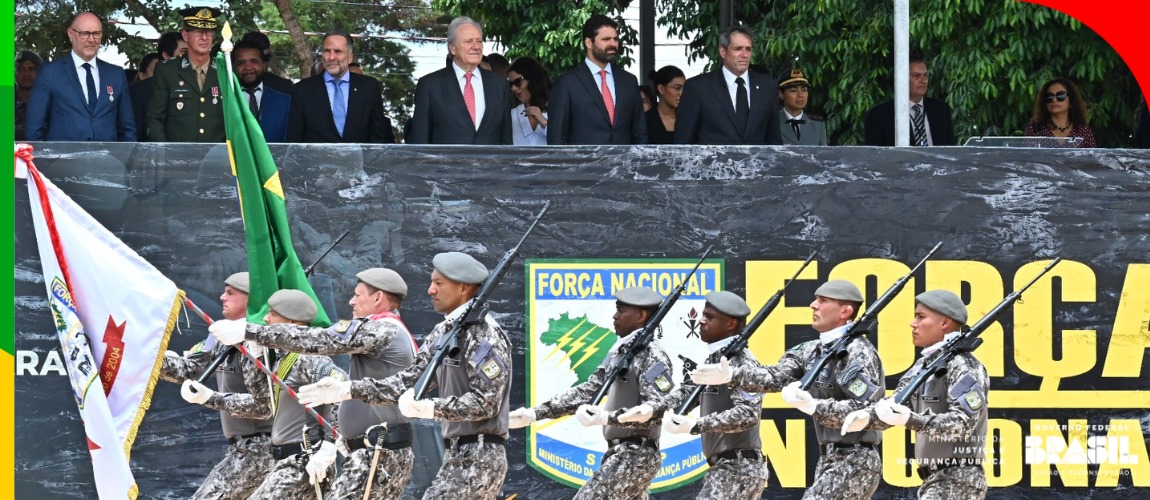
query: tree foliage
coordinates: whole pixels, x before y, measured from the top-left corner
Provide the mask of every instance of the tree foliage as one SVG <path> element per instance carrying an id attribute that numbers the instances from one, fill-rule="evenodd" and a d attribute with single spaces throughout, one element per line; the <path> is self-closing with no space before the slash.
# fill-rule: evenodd
<path id="1" fill-rule="evenodd" d="M 1127 147 L 1140 94 L 1130 70 L 1102 38 L 1070 17 L 1041 6 L 1010 0 L 926 0 L 911 3 L 911 51 L 925 55 L 931 79 L 928 95 L 946 100 L 953 107 L 956 133 L 960 141 L 974 135 L 1020 135 L 1031 117 L 1038 89 L 1048 79 L 1062 75 L 1076 82 L 1090 106 L 1090 122 L 1101 147 Z M 754 63 L 766 65 L 773 77 L 788 69 L 795 58 L 812 83 L 811 104 L 826 112 L 832 144 L 861 144 L 865 113 L 870 107 L 893 98 L 893 3 L 864 0 L 820 0 L 804 2 L 777 2 L 769 0 L 743 0 L 737 3 L 736 20 L 751 27 L 756 35 Z M 693 38 L 688 50 L 691 60 L 717 58 L 718 2 L 698 2 L 694 0 L 659 0 L 659 10 L 665 13 L 658 23 L 672 34 Z"/>

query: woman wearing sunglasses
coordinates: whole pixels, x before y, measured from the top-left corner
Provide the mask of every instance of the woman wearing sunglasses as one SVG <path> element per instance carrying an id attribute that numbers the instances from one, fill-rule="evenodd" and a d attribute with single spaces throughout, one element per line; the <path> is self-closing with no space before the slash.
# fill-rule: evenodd
<path id="1" fill-rule="evenodd" d="M 513 96 L 521 103 L 511 110 L 512 136 L 514 145 L 547 145 L 547 105 L 552 83 L 547 71 L 540 63 L 529 57 L 519 57 L 508 67 L 507 76 Z"/>
<path id="2" fill-rule="evenodd" d="M 1078 137 L 1083 139 L 1078 147 L 1089 148 L 1096 147 L 1094 134 L 1087 122 L 1087 110 L 1078 90 L 1074 83 L 1064 78 L 1055 78 L 1044 83 L 1037 97 L 1031 122 L 1026 127 L 1025 135 L 1030 136 L 1055 137 Z"/>

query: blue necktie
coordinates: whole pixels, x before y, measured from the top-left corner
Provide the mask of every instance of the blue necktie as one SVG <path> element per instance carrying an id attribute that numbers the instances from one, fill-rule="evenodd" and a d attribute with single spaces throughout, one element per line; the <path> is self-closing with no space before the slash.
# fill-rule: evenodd
<path id="1" fill-rule="evenodd" d="M 91 71 L 92 67 L 89 63 L 83 63 L 82 66 L 86 72 L 86 77 L 88 108 L 89 112 L 93 113 L 96 107 L 97 97 L 95 86 L 95 82 Z"/>
<path id="2" fill-rule="evenodd" d="M 346 104 L 342 88 L 342 84 L 347 83 L 341 80 L 332 80 L 334 88 L 333 96 L 332 113 L 337 130 L 342 138 L 343 135 L 346 113 Z"/>

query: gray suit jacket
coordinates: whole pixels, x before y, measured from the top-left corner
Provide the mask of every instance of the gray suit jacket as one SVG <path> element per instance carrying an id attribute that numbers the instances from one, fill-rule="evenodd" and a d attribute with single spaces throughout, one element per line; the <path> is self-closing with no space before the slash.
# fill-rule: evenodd
<path id="1" fill-rule="evenodd" d="M 803 113 L 803 123 L 800 123 L 799 131 L 801 138 L 796 136 L 792 125 L 787 121 L 788 119 L 785 110 L 780 109 L 778 113 L 779 117 L 779 123 L 782 140 L 784 145 L 811 145 L 824 146 L 828 145 L 828 141 L 825 123 L 823 120 L 813 118 L 807 113 Z"/>

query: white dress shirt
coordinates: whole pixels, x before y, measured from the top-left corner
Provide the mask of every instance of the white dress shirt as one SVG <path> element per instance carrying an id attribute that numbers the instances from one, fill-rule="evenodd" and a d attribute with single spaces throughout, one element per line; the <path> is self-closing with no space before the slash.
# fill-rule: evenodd
<path id="1" fill-rule="evenodd" d="M 532 130 L 529 117 L 525 113 L 526 104 L 521 104 L 511 110 L 511 116 L 513 144 L 518 145 L 547 145 L 547 127 L 539 123 L 537 128 Z M 544 119 L 548 117 L 547 112 L 543 112 Z"/>
<path id="2" fill-rule="evenodd" d="M 479 69 L 477 66 L 472 72 L 471 83 L 475 96 L 476 117 L 474 127 L 478 129 L 484 115 L 485 109 L 485 95 L 483 89 L 482 77 Z M 456 75 L 458 84 L 462 95 L 464 95 L 464 91 L 467 80 L 465 77 L 466 72 L 453 61 L 452 66 Z"/>
<path id="3" fill-rule="evenodd" d="M 738 110 L 735 105 L 737 92 L 737 85 L 735 81 L 737 77 L 741 76 L 744 81 L 744 86 L 747 92 L 748 109 L 750 109 L 750 97 L 751 93 L 749 77 L 749 72 L 744 72 L 743 75 L 735 75 L 724 66 L 723 66 L 721 70 L 728 88 L 728 90 L 733 109 Z"/>
<path id="4" fill-rule="evenodd" d="M 89 63 L 91 67 L 91 71 L 95 86 L 96 95 L 98 101 L 100 90 L 100 77 L 97 62 L 97 58 L 93 57 L 90 61 L 85 61 L 78 56 L 75 51 L 70 51 L 73 62 L 83 94 L 84 102 L 87 103 L 88 90 L 87 87 L 87 71 L 81 66 L 85 63 Z"/>

